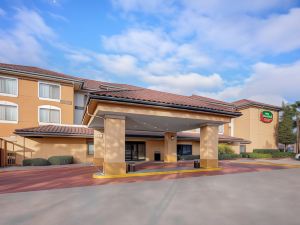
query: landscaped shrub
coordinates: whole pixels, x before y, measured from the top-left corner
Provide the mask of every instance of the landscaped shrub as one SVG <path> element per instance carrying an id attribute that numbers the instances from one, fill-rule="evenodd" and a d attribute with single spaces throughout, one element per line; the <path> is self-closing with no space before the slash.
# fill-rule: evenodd
<path id="1" fill-rule="evenodd" d="M 240 152 L 240 157 L 243 158 L 249 158 L 249 153 L 243 152 L 241 154 Z"/>
<path id="2" fill-rule="evenodd" d="M 222 153 L 224 154 L 219 154 L 218 156 L 219 160 L 228 160 L 240 158 L 240 155 L 239 154 L 231 153 Z"/>
<path id="3" fill-rule="evenodd" d="M 218 147 L 218 153 L 221 154 L 234 154 L 234 152 L 232 148 L 232 147 L 227 144 L 219 144 Z"/>
<path id="4" fill-rule="evenodd" d="M 278 149 L 254 149 L 253 152 L 256 153 L 271 154 L 275 153 L 276 152 L 280 152 L 280 150 Z"/>
<path id="5" fill-rule="evenodd" d="M 272 158 L 272 154 L 257 153 L 250 153 L 248 154 L 249 158 Z"/>
<path id="6" fill-rule="evenodd" d="M 24 159 L 22 163 L 23 163 L 23 166 L 45 166 L 49 165 L 49 163 L 47 159 L 39 158 L 33 158 L 29 159 Z"/>
<path id="7" fill-rule="evenodd" d="M 73 156 L 53 156 L 49 158 L 48 157 L 48 161 L 49 161 L 51 165 L 61 165 L 72 164 L 73 162 Z"/>
<path id="8" fill-rule="evenodd" d="M 178 155 L 177 158 L 179 160 L 199 160 L 200 159 L 200 155 L 181 155 L 183 156 Z"/>
<path id="9" fill-rule="evenodd" d="M 282 158 L 295 157 L 296 154 L 295 153 L 287 152 L 276 152 L 272 153 L 272 158 Z"/>

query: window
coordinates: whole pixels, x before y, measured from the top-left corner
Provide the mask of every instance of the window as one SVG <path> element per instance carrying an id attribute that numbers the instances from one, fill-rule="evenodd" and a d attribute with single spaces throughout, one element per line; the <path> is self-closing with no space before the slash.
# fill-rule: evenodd
<path id="1" fill-rule="evenodd" d="M 224 134 L 224 124 L 222 125 L 220 125 L 218 129 L 218 133 L 220 134 Z"/>
<path id="2" fill-rule="evenodd" d="M 18 105 L 14 103 L 4 101 L 0 101 L 0 122 L 3 123 L 17 123 L 18 121 Z"/>
<path id="3" fill-rule="evenodd" d="M 59 101 L 60 99 L 60 94 L 61 90 L 60 85 L 47 83 L 41 82 L 39 82 L 39 98 L 41 99 L 50 100 Z"/>
<path id="4" fill-rule="evenodd" d="M 60 108 L 53 106 L 46 105 L 42 106 L 39 106 L 39 123 L 49 123 L 60 124 L 61 122 L 61 118 L 60 120 L 61 115 L 61 111 Z"/>
<path id="5" fill-rule="evenodd" d="M 82 122 L 82 118 L 83 118 L 86 99 L 86 95 L 83 94 L 79 92 L 75 92 L 74 97 L 74 109 L 75 107 L 74 114 L 74 124 L 81 124 Z"/>
<path id="6" fill-rule="evenodd" d="M 88 142 L 87 145 L 87 154 L 90 155 L 94 155 L 94 143 L 92 142 Z"/>
<path id="7" fill-rule="evenodd" d="M 16 97 L 18 94 L 18 80 L 16 78 L 12 78 L 0 76 L 0 95 L 11 96 Z"/>
<path id="8" fill-rule="evenodd" d="M 245 153 L 246 151 L 246 145 L 240 145 L 240 153 Z"/>
<path id="9" fill-rule="evenodd" d="M 192 145 L 186 145 L 181 144 L 177 145 L 177 154 L 181 156 L 184 155 L 192 155 Z"/>

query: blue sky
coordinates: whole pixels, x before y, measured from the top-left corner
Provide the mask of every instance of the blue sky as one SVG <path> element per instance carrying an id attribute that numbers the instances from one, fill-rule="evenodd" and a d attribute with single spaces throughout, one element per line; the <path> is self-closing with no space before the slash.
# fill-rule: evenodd
<path id="1" fill-rule="evenodd" d="M 83 1 L 59 0 L 42 0 L 38 1 L 28 0 L 1 0 L 0 7 L 0 62 L 37 66 L 87 78 L 120 83 L 128 83 L 159 90 L 188 95 L 195 94 L 231 101 L 242 98 L 246 98 L 280 105 L 282 101 L 292 102 L 300 99 L 300 1 L 292 0 L 253 0 L 249 1 L 231 0 L 148 0 L 96 0 Z"/>

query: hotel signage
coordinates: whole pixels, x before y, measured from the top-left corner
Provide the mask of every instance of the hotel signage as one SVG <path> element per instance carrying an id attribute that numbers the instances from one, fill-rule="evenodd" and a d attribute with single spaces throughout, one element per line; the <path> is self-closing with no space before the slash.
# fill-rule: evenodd
<path id="1" fill-rule="evenodd" d="M 271 123 L 273 120 L 273 116 L 272 112 L 268 111 L 262 111 L 260 115 L 260 120 L 265 123 Z"/>

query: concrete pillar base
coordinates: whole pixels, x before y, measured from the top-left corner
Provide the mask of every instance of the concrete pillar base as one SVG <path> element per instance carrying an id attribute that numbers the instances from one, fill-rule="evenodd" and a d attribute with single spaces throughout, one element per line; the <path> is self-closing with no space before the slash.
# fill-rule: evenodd
<path id="1" fill-rule="evenodd" d="M 119 175 L 126 174 L 126 163 L 124 162 L 114 162 L 116 163 L 108 162 L 104 162 L 103 165 L 103 170 L 105 175 Z"/>
<path id="2" fill-rule="evenodd" d="M 218 159 L 200 159 L 200 166 L 203 168 L 216 168 L 220 167 L 218 165 Z"/>
<path id="3" fill-rule="evenodd" d="M 102 167 L 103 166 L 104 158 L 93 158 L 93 164 L 98 167 Z"/>
<path id="4" fill-rule="evenodd" d="M 167 155 L 165 158 L 164 162 L 171 162 L 169 163 L 173 162 L 177 162 L 177 156 Z"/>

